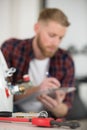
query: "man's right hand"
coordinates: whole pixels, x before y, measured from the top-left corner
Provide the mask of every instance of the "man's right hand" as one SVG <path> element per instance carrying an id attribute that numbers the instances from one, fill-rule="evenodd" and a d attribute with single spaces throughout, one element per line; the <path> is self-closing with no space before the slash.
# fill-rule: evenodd
<path id="1" fill-rule="evenodd" d="M 60 87 L 60 82 L 55 78 L 51 77 L 47 78 L 49 77 L 45 78 L 39 86 L 40 90 L 40 91 L 44 91 L 49 89 L 56 88 Z"/>

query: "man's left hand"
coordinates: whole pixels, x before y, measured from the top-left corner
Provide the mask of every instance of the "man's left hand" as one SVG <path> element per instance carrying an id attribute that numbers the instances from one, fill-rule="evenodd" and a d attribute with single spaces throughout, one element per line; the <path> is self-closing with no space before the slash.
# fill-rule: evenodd
<path id="1" fill-rule="evenodd" d="M 42 102 L 46 108 L 50 111 L 57 117 L 65 116 L 66 115 L 68 110 L 68 106 L 67 105 L 63 103 L 63 99 L 64 100 L 66 95 L 64 91 L 62 90 L 56 90 L 55 93 L 55 98 L 53 98 L 45 94 L 40 95 L 38 98 L 38 100 Z"/>

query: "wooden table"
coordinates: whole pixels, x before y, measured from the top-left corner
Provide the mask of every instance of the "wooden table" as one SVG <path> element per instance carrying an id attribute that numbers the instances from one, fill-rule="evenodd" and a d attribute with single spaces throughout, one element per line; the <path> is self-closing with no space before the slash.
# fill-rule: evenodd
<path id="1" fill-rule="evenodd" d="M 71 128 L 63 127 L 57 128 L 59 127 L 49 128 L 37 127 L 33 125 L 30 124 L 32 123 L 16 123 L 10 122 L 12 123 L 8 122 L 9 123 L 5 122 L 0 122 L 0 130 L 31 130 L 29 129 L 34 130 L 53 130 L 51 129 L 56 130 L 73 130 Z M 87 119 L 83 119 L 85 120 L 79 120 L 81 127 L 80 127 L 74 130 L 87 130 Z"/>

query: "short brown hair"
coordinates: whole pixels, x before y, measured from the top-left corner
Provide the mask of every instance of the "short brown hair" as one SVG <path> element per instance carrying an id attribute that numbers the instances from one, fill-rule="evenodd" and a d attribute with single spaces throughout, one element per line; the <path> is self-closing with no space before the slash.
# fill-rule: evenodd
<path id="1" fill-rule="evenodd" d="M 70 24 L 67 17 L 60 9 L 54 8 L 46 8 L 42 10 L 39 15 L 38 20 L 39 22 L 41 20 L 46 21 L 50 21 L 51 20 L 57 22 L 62 25 L 68 27 Z"/>

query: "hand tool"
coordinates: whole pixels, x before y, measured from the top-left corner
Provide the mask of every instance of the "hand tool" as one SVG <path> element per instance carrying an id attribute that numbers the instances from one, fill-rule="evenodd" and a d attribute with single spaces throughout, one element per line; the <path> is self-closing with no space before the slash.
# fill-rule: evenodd
<path id="1" fill-rule="evenodd" d="M 1 121 L 6 122 L 31 122 L 32 124 L 33 125 L 43 127 L 56 127 L 54 126 L 58 127 L 57 126 L 59 127 L 64 126 L 69 127 L 73 129 L 77 129 L 75 128 L 80 127 L 80 124 L 76 121 L 66 121 L 62 122 L 64 121 L 58 122 L 58 120 L 54 120 L 53 118 L 34 118 L 30 119 L 26 118 L 21 118 L 7 117 L 0 117 L 0 121 L 3 122 Z"/>

